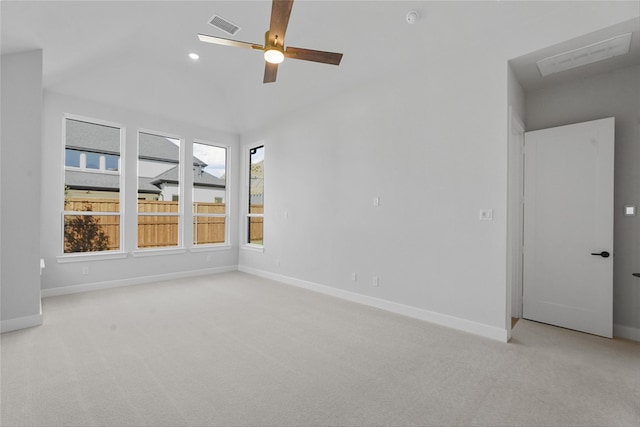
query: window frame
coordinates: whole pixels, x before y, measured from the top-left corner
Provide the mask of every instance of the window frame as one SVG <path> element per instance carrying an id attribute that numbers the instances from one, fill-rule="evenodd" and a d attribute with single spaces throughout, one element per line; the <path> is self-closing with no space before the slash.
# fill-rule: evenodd
<path id="1" fill-rule="evenodd" d="M 62 175 L 61 173 L 62 204 L 60 220 L 60 228 L 61 232 L 60 245 L 61 254 L 57 257 L 60 262 L 69 261 L 74 259 L 105 258 L 121 258 L 126 256 L 124 234 L 124 211 L 125 189 L 123 185 L 124 179 L 124 162 L 122 162 L 124 142 L 126 138 L 126 130 L 124 124 L 95 118 L 68 113 L 62 113 L 62 135 L 61 142 L 63 147 L 62 152 Z M 110 171 L 97 169 L 82 168 L 84 151 L 76 150 L 80 152 L 80 167 L 66 166 L 67 134 L 67 120 L 79 121 L 90 124 L 115 128 L 119 130 L 119 171 Z M 119 212 L 81 211 L 66 210 L 66 199 L 64 195 L 66 184 L 66 170 L 110 174 L 118 176 L 118 194 Z M 119 245 L 118 249 L 112 250 L 77 252 L 65 252 L 65 220 L 66 216 L 118 216 L 118 231 Z"/>
<path id="2" fill-rule="evenodd" d="M 264 252 L 264 217 L 265 219 L 264 210 L 264 187 L 263 190 L 263 213 L 250 213 L 251 195 L 251 159 L 252 151 L 260 148 L 264 149 L 263 170 L 264 175 L 264 164 L 266 157 L 266 145 L 260 141 L 260 143 L 249 145 L 245 147 L 244 154 L 245 174 L 244 172 L 245 179 L 243 203 L 243 242 L 241 246 L 244 249 L 260 252 Z M 251 243 L 250 240 L 250 226 L 249 226 L 251 218 L 262 218 L 263 230 L 263 237 L 262 244 Z"/>
<path id="3" fill-rule="evenodd" d="M 185 251 L 184 236 L 184 221 L 185 217 L 184 212 L 184 200 L 185 182 L 184 178 L 185 148 L 186 138 L 167 132 L 160 131 L 142 128 L 138 128 L 136 132 L 136 144 L 137 148 L 136 169 L 136 174 L 135 178 L 136 182 L 135 231 L 135 250 L 132 252 L 134 256 L 141 256 L 150 255 L 156 253 L 182 253 Z M 138 188 L 140 176 L 140 135 L 141 133 L 163 138 L 179 140 L 178 180 L 178 212 L 139 212 L 138 207 L 140 200 L 138 197 Z M 173 246 L 140 247 L 139 224 L 139 220 L 141 216 L 177 217 L 177 228 L 178 234 L 177 241 L 177 245 Z"/>
<path id="4" fill-rule="evenodd" d="M 191 225 L 194 232 L 190 244 L 190 250 L 204 250 L 208 249 L 226 247 L 230 246 L 230 208 L 231 204 L 230 179 L 231 176 L 230 171 L 229 158 L 230 148 L 228 145 L 216 143 L 200 139 L 194 139 L 191 143 L 191 150 L 192 156 L 190 166 L 193 167 L 193 159 L 196 157 L 193 149 L 195 144 L 205 145 L 225 150 L 225 193 L 224 198 L 225 212 L 222 214 L 217 213 L 199 214 L 194 209 L 195 199 L 194 201 L 195 186 L 195 182 L 191 180 Z M 195 222 L 198 217 L 220 217 L 224 218 L 224 242 L 218 243 L 209 243 L 199 244 L 195 242 L 197 233 L 197 228 L 195 228 Z"/>

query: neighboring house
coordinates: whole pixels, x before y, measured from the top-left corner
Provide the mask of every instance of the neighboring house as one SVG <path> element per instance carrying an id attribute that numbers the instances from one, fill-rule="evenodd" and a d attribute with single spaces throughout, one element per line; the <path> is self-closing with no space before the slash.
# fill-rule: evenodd
<path id="1" fill-rule="evenodd" d="M 264 161 L 261 161 L 251 166 L 250 177 L 250 205 L 264 205 Z"/>
<path id="2" fill-rule="evenodd" d="M 97 198 L 118 198 L 120 187 L 120 142 L 119 129 L 75 120 L 67 120 L 65 155 L 65 182 L 68 197 Z M 178 200 L 179 176 L 179 146 L 169 138 L 145 133 L 139 133 L 138 186 L 138 199 L 171 201 Z M 225 180 L 214 176 L 205 171 L 207 164 L 197 158 L 193 157 L 194 189 L 198 200 L 225 203 Z"/>
<path id="3" fill-rule="evenodd" d="M 194 200 L 204 200 L 221 203 L 224 202 L 225 190 L 225 181 L 208 173 L 202 169 L 197 168 L 194 163 L 193 173 L 194 193 Z M 179 190 L 178 171 L 178 166 L 175 166 L 153 178 L 150 182 L 151 185 L 161 190 L 160 199 L 168 201 L 178 199 Z"/>

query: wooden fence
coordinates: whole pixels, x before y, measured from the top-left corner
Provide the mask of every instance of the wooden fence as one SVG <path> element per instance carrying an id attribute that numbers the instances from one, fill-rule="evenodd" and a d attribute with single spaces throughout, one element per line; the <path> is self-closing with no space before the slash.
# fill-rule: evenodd
<path id="1" fill-rule="evenodd" d="M 249 217 L 249 228 L 248 232 L 249 236 L 249 243 L 262 244 L 263 242 L 263 217 Z M 249 211 L 252 213 L 260 214 L 264 212 L 264 205 L 251 204 Z"/>
<path id="2" fill-rule="evenodd" d="M 138 216 L 138 248 L 177 246 L 179 233 L 178 214 L 178 201 L 172 202 L 146 200 L 138 200 L 138 212 L 147 214 Z M 225 214 L 225 203 L 194 203 L 193 232 L 194 244 L 206 244 L 223 243 L 225 239 L 225 217 L 219 217 L 205 216 L 209 214 Z M 88 199 L 70 198 L 65 201 L 65 211 L 119 212 L 119 204 L 117 200 L 109 199 Z M 120 231 L 119 216 L 102 216 L 96 215 L 97 222 L 109 240 L 108 246 L 109 250 L 119 249 L 120 245 L 119 239 Z M 252 239 L 262 240 L 262 218 L 252 218 L 252 222 L 251 233 Z M 164 215 L 153 215 L 153 213 L 161 213 Z M 174 213 L 176 215 L 165 215 Z"/>

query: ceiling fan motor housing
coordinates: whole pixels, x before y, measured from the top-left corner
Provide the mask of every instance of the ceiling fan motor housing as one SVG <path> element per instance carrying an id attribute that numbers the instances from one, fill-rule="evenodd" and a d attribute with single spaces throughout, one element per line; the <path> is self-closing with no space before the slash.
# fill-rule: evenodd
<path id="1" fill-rule="evenodd" d="M 272 44 L 269 41 L 270 32 L 268 30 L 265 34 L 265 38 L 264 57 L 266 61 L 273 64 L 277 64 L 281 63 L 284 59 L 284 46 L 280 43 L 278 45 L 278 36 L 276 35 Z"/>

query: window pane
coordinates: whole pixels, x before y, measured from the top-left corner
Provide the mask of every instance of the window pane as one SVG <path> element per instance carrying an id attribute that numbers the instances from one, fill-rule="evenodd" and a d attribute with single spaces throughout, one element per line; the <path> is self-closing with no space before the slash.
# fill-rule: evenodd
<path id="1" fill-rule="evenodd" d="M 264 201 L 264 145 L 250 150 L 250 166 L 249 189 L 249 213 L 263 213 Z"/>
<path id="2" fill-rule="evenodd" d="M 70 167 L 80 167 L 80 151 L 68 149 L 65 149 L 65 166 Z"/>
<path id="3" fill-rule="evenodd" d="M 226 148 L 200 143 L 193 143 L 193 181 L 194 185 L 192 190 L 194 219 L 193 240 L 193 245 L 204 244 L 220 244 L 225 243 L 225 217 L 202 216 L 197 214 L 226 214 Z"/>
<path id="4" fill-rule="evenodd" d="M 111 171 L 118 171 L 119 169 L 119 158 L 118 156 L 110 155 L 105 155 L 105 166 L 106 170 Z"/>
<path id="5" fill-rule="evenodd" d="M 174 247 L 178 246 L 179 238 L 179 216 L 156 216 L 138 215 L 138 248 L 144 248 L 167 247 Z"/>
<path id="6" fill-rule="evenodd" d="M 65 215 L 64 220 L 64 253 L 71 253 L 99 251 L 119 250 L 120 246 L 119 242 L 120 230 L 119 221 L 121 220 L 119 215 L 108 216 L 92 215 Z"/>
<path id="7" fill-rule="evenodd" d="M 86 157 L 86 168 L 89 169 L 100 169 L 100 155 L 96 153 L 85 153 Z"/>
<path id="8" fill-rule="evenodd" d="M 205 204 L 222 203 L 222 212 L 217 209 L 215 213 L 224 213 L 224 203 L 226 199 L 226 150 L 225 148 L 208 145 L 200 143 L 193 143 L 193 163 L 194 181 L 193 194 L 194 212 L 198 212 L 198 204 L 203 203 Z"/>
<path id="9" fill-rule="evenodd" d="M 249 176 L 249 205 L 248 210 L 249 214 L 263 214 L 264 210 L 264 145 L 250 149 Z M 263 243 L 263 217 L 251 217 L 247 218 L 248 224 L 247 228 L 248 232 L 247 239 L 248 243 L 262 245 Z"/>
<path id="10" fill-rule="evenodd" d="M 248 242 L 252 244 L 263 245 L 263 217 L 248 217 Z"/>
<path id="11" fill-rule="evenodd" d="M 220 244 L 225 243 L 225 217 L 220 217 L 194 216 L 193 223 L 194 221 L 193 242 L 195 244 Z"/>
<path id="12" fill-rule="evenodd" d="M 138 199 L 142 198 L 164 202 L 171 202 L 174 195 L 179 197 L 180 157 L 180 140 L 172 138 L 140 132 L 139 140 L 138 176 L 139 180 Z"/>
<path id="13" fill-rule="evenodd" d="M 179 215 L 180 181 L 180 139 L 140 132 L 138 136 L 139 146 L 138 171 L 138 213 L 175 213 L 171 216 L 150 215 L 138 215 L 138 248 L 174 247 L 179 245 Z"/>
<path id="14" fill-rule="evenodd" d="M 73 168 L 65 170 L 65 210 L 104 212 L 120 212 L 119 202 L 121 182 L 119 173 L 116 171 L 107 173 L 100 168 L 100 158 L 104 156 L 115 159 L 116 164 L 120 154 L 120 129 L 116 127 L 103 125 L 71 119 L 66 119 L 65 124 L 65 165 Z M 80 167 L 92 169 L 91 173 L 80 169 Z M 81 161 L 81 154 L 87 160 L 84 165 Z"/>

